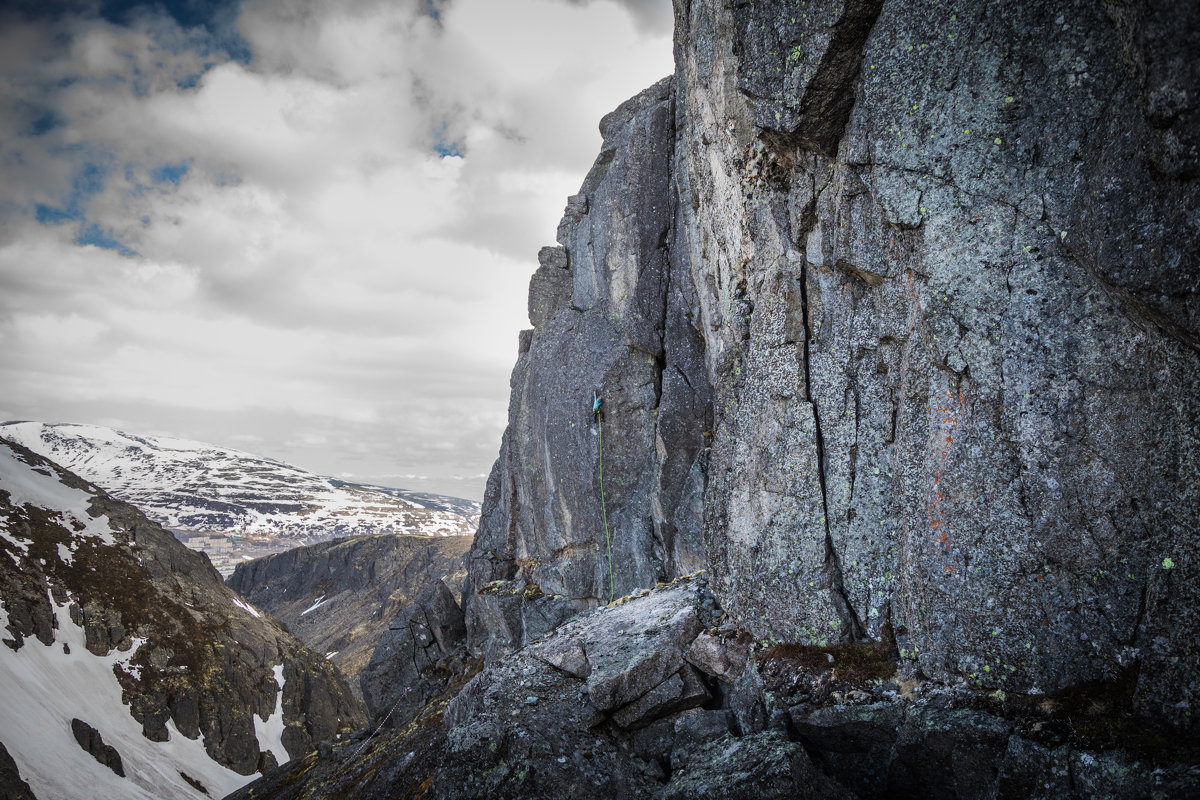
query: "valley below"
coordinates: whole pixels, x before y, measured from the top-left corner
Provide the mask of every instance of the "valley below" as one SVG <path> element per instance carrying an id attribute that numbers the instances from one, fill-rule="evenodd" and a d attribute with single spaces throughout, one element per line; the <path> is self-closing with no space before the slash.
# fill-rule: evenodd
<path id="1" fill-rule="evenodd" d="M 205 554 L 224 579 L 228 578 L 234 571 L 238 564 L 284 551 L 297 546 L 294 541 L 275 536 L 249 536 L 226 532 L 200 531 L 172 531 L 177 539 L 188 548 Z"/>
<path id="2" fill-rule="evenodd" d="M 471 546 L 471 537 L 429 537 L 394 534 L 345 538 L 303 547 L 238 565 L 226 583 L 253 605 L 273 615 L 313 650 L 322 654 L 344 674 L 356 696 L 361 699 L 363 676 L 381 641 L 397 623 L 396 616 L 410 606 L 427 588 L 443 583 L 455 598 L 460 596 L 466 575 L 465 556 Z"/>

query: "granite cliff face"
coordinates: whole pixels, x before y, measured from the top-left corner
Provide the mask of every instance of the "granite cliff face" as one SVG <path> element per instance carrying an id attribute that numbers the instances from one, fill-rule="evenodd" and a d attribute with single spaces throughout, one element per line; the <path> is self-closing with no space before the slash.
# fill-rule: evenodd
<path id="1" fill-rule="evenodd" d="M 878 638 L 890 621 L 904 657 L 931 677 L 1017 692 L 1049 691 L 1137 668 L 1141 707 L 1195 731 L 1197 538 L 1200 509 L 1200 351 L 1197 149 L 1196 47 L 1200 16 L 1194 7 L 1058 2 L 1007 7 L 921 3 L 809 4 L 798 17 L 792 3 L 678 4 L 678 90 L 684 110 L 676 173 L 682 212 L 677 234 L 698 291 L 717 421 L 706 490 L 705 539 L 717 597 L 757 637 L 813 642 Z"/>
<path id="2" fill-rule="evenodd" d="M 703 566 L 701 515 L 704 479 L 701 461 L 710 427 L 711 403 L 702 356 L 703 341 L 688 318 L 694 299 L 688 277 L 670 244 L 675 205 L 671 178 L 676 111 L 672 80 L 666 78 L 602 119 L 603 149 L 578 194 L 571 198 L 558 231 L 559 247 L 543 248 L 530 288 L 530 317 L 536 328 L 522 335 L 520 353 L 513 375 L 509 426 L 486 490 L 482 520 L 473 546 L 465 604 L 470 641 L 476 649 L 500 653 L 540 634 L 578 610 Z M 600 490 L 601 432 L 592 413 L 593 391 L 603 396 L 603 456 L 605 507 L 612 536 L 613 581 L 611 587 Z M 536 600 L 523 601 L 520 594 L 538 593 Z M 508 581 L 508 591 L 493 584 Z"/>
<path id="3" fill-rule="evenodd" d="M 675 0 L 675 72 L 602 120 L 603 147 L 530 285 L 530 330 L 521 335 L 507 432 L 490 479 L 463 599 L 467 647 L 485 666 L 460 692 L 453 681 L 393 735 L 263 779 L 254 797 L 352 790 L 362 797 L 695 797 L 705 788 L 728 797 L 923 796 L 958 798 L 1188 795 L 1197 792 L 1200 590 L 1200 216 L 1200 7 L 1160 3 L 773 2 L 769 0 Z M 603 397 L 603 438 L 591 410 L 594 391 Z M 601 508 L 601 466 L 613 575 Z"/>
<path id="4" fill-rule="evenodd" d="M 249 776 L 310 752 L 319 742 L 352 732 L 363 723 L 361 707 L 335 669 L 227 588 L 204 555 L 191 551 L 137 510 L 19 445 L 0 439 L 0 641 L 0 695 L 7 710 L 0 733 L 9 758 L 40 796 L 196 797 L 221 794 L 246 782 Z"/>
<path id="5" fill-rule="evenodd" d="M 676 78 L 662 82 L 605 118 L 603 151 L 559 227 L 560 247 L 544 251 L 530 290 L 531 321 L 514 374 L 509 428 L 489 486 L 465 600 L 472 646 L 492 654 L 519 644 L 532 601 L 498 602 L 476 592 L 492 580 L 531 583 L 575 609 L 608 601 L 607 560 L 599 503 L 599 437 L 589 409 L 593 390 L 605 397 L 603 465 L 618 595 L 707 566 L 717 599 L 750 634 L 765 640 L 828 644 L 896 635 L 901 655 L 929 676 L 1010 691 L 1048 691 L 1138 668 L 1138 702 L 1191 728 L 1195 681 L 1197 529 L 1200 525 L 1200 340 L 1198 184 L 1197 11 L 1169 6 L 1058 2 L 1005 9 L 937 3 L 782 3 L 677 2 Z"/>

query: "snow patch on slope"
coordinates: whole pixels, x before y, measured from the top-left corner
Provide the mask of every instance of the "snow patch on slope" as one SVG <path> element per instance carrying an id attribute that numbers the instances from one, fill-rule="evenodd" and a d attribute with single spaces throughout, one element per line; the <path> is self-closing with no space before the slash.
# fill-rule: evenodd
<path id="1" fill-rule="evenodd" d="M 247 611 L 256 618 L 261 618 L 261 613 L 255 608 L 240 598 L 234 596 L 233 600 L 234 604 L 242 608 Z"/>
<path id="2" fill-rule="evenodd" d="M 255 731 L 259 744 L 260 750 L 272 753 L 280 766 L 290 760 L 282 741 L 282 736 L 284 731 L 283 708 L 283 695 L 286 682 L 284 676 L 284 665 L 280 664 L 274 667 L 274 680 L 277 687 L 277 699 L 275 711 L 262 723 L 257 715 L 253 716 Z"/>
<path id="3" fill-rule="evenodd" d="M 89 510 L 94 494 L 64 485 L 55 473 L 46 468 L 35 468 L 20 460 L 15 451 L 0 447 L 0 489 L 9 493 L 11 506 L 18 507 L 29 505 L 57 512 L 63 527 L 78 536 L 98 537 L 106 544 L 112 545 L 116 543 L 106 515 L 93 516 Z M 0 531 L 0 535 L 27 553 L 27 546 L 7 531 Z"/>
<path id="4" fill-rule="evenodd" d="M 206 797 L 182 779 L 181 771 L 205 785 L 210 797 L 222 797 L 257 777 L 240 775 L 210 760 L 201 738 L 193 741 L 180 733 L 168 720 L 169 741 L 159 743 L 147 740 L 123 700 L 113 669 L 133 671 L 127 664 L 141 642 L 136 640 L 132 649 L 99 657 L 86 650 L 83 628 L 72 622 L 66 608 L 50 602 L 57 621 L 56 639 L 49 647 L 30 637 L 17 652 L 0 646 L 0 738 L 37 797 L 46 798 L 108 797 L 135 800 L 179 800 Z M 78 746 L 70 727 L 73 717 L 92 725 L 121 756 L 126 777 L 122 779 Z M 0 628 L 7 628 L 8 612 L 0 603 Z"/>
<path id="5" fill-rule="evenodd" d="M 300 616 L 304 616 L 316 610 L 326 603 L 325 595 L 321 595 L 312 605 L 300 614 Z"/>

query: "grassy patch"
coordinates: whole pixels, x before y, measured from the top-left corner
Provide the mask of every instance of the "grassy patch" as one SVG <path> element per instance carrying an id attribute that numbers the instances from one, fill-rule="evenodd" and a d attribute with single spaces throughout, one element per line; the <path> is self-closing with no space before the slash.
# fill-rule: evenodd
<path id="1" fill-rule="evenodd" d="M 820 646 L 791 643 L 775 645 L 763 651 L 758 658 L 762 674 L 768 681 L 768 689 L 772 688 L 771 683 L 782 683 L 792 672 L 802 672 L 818 677 L 828 673 L 832 682 L 862 686 L 889 679 L 895 674 L 898 658 L 895 643 L 890 630 L 885 628 L 884 635 L 880 641 L 858 642 L 828 646 Z"/>

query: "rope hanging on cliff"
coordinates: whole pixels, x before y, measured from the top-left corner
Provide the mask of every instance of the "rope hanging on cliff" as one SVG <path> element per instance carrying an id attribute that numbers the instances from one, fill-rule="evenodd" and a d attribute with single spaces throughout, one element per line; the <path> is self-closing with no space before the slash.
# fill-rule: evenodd
<path id="1" fill-rule="evenodd" d="M 390 710 L 379 725 L 366 739 L 353 755 L 351 759 L 351 763 L 355 762 L 370 742 L 384 727 L 399 705 L 401 701 L 407 698 L 411 687 L 406 686 L 404 692 L 400 694 Z"/>
<path id="2" fill-rule="evenodd" d="M 603 481 L 603 431 L 601 407 L 603 401 L 594 390 L 592 410 L 597 420 L 599 440 L 599 472 L 600 494 L 603 521 L 605 533 L 610 577 L 610 605 L 613 601 L 614 591 L 613 587 L 614 583 L 613 576 L 611 540 L 607 523 L 605 497 Z"/>

